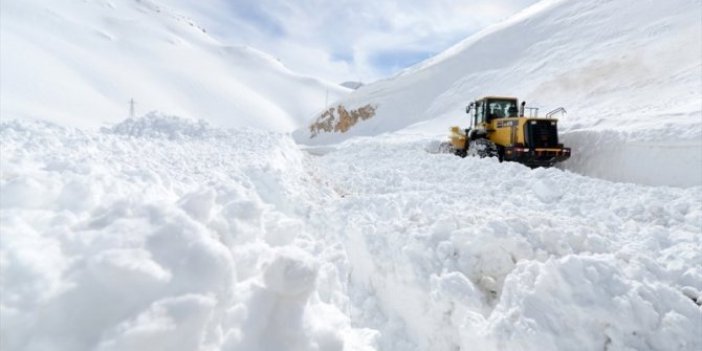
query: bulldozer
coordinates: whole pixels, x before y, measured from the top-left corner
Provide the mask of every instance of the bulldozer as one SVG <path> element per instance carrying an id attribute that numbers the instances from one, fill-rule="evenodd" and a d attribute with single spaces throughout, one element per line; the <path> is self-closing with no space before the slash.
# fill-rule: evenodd
<path id="1" fill-rule="evenodd" d="M 489 96 L 474 101 L 465 108 L 470 120 L 470 127 L 465 129 L 455 126 L 451 127 L 450 142 L 450 148 L 453 153 L 461 157 L 471 156 L 488 157 L 496 157 L 501 161 L 512 161 L 521 163 L 531 168 L 550 167 L 569 158 L 572 150 L 559 142 L 557 127 L 558 120 L 552 117 L 559 113 L 566 113 L 565 109 L 561 107 L 551 111 L 542 117 L 538 117 L 538 108 L 527 107 L 523 100 L 520 105 L 517 98 Z M 524 116 L 527 109 L 530 116 Z"/>

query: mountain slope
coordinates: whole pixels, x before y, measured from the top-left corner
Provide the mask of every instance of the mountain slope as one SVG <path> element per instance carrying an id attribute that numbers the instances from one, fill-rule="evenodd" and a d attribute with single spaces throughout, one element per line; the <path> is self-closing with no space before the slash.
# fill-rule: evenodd
<path id="1" fill-rule="evenodd" d="M 443 53 L 392 78 L 363 87 L 339 102 L 348 112 L 367 105 L 375 106 L 375 117 L 358 121 L 344 133 L 322 131 L 315 134 L 309 127 L 295 132 L 296 141 L 307 144 L 336 143 L 355 136 L 370 136 L 402 130 L 406 132 L 443 135 L 450 125 L 464 125 L 468 122 L 463 110 L 471 99 L 486 95 L 511 95 L 520 97 L 532 106 L 540 106 L 542 113 L 563 105 L 569 113 L 560 123 L 565 142 L 574 148 L 574 157 L 563 167 L 586 174 L 619 181 L 685 186 L 702 184 L 702 75 L 702 22 L 700 18 L 702 7 L 700 0 L 675 0 L 670 2 L 608 1 L 583 2 L 570 0 L 545 0 L 502 23 L 484 30 Z M 330 123 L 330 117 L 318 117 L 316 125 Z M 610 167 L 622 163 L 637 163 L 629 167 Z M 652 169 L 641 168 L 645 160 Z"/>
<path id="2" fill-rule="evenodd" d="M 342 87 L 292 73 L 274 58 L 248 47 L 231 47 L 209 36 L 206 31 L 184 15 L 193 10 L 186 7 L 177 8 L 153 0 L 29 1 L 2 1 L 0 28 L 2 47 L 0 62 L 1 118 L 39 118 L 67 124 L 93 127 L 109 122 L 119 121 L 128 116 L 130 99 L 135 98 L 137 115 L 154 109 L 185 116 L 202 118 L 223 126 L 250 126 L 288 132 L 299 126 L 314 113 L 324 107 L 327 90 L 331 101 L 349 91 Z"/>

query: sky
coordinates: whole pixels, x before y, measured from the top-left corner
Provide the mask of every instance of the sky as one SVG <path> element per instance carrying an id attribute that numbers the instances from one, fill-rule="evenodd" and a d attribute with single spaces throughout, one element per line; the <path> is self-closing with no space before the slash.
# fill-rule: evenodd
<path id="1" fill-rule="evenodd" d="M 177 0 L 198 8 L 199 22 L 207 27 L 209 33 L 229 44 L 250 46 L 274 56 L 293 71 L 338 83 L 346 81 L 370 82 L 397 74 L 401 70 L 439 53 L 478 31 L 503 19 L 538 1 L 531 0 L 335 0 L 204 0 L 193 3 L 188 0 Z"/>

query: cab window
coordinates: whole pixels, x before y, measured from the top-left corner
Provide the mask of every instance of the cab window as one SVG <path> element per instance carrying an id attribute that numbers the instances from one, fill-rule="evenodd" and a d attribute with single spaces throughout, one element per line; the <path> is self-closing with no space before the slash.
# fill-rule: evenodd
<path id="1" fill-rule="evenodd" d="M 517 101 L 512 99 L 490 99 L 487 103 L 486 110 L 487 108 L 487 121 L 489 122 L 493 119 L 498 118 L 513 117 L 517 117 Z"/>
<path id="2" fill-rule="evenodd" d="M 478 101 L 477 104 L 475 111 L 476 111 L 475 120 L 475 124 L 483 123 L 484 121 L 484 110 L 482 101 Z"/>

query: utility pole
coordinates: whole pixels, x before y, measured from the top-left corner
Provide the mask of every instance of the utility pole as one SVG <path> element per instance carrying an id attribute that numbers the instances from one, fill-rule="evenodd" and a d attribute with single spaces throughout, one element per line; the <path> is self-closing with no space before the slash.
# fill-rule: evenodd
<path id="1" fill-rule="evenodd" d="M 133 98 L 130 101 L 130 118 L 134 118 L 135 116 L 135 102 Z"/>

